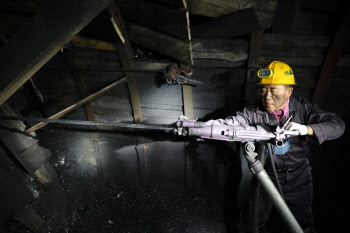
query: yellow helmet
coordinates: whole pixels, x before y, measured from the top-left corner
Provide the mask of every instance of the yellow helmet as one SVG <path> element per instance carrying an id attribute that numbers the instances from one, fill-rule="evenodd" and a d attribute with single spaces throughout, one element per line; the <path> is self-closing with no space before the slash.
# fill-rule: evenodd
<path id="1" fill-rule="evenodd" d="M 276 61 L 272 61 L 268 66 L 268 68 L 264 69 L 260 69 L 257 73 L 260 79 L 259 85 L 296 85 L 293 72 L 290 66 L 283 62 Z"/>

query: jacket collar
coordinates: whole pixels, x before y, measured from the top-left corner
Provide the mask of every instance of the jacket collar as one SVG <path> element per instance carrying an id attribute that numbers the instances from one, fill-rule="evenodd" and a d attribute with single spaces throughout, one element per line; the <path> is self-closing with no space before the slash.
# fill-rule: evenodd
<path id="1" fill-rule="evenodd" d="M 295 98 L 291 96 L 290 98 L 289 109 L 290 112 L 293 112 L 301 108 L 301 103 Z"/>

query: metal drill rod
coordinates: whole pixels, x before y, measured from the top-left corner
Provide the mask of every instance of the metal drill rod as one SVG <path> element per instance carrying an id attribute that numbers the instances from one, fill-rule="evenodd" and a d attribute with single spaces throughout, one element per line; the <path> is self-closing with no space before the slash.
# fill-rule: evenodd
<path id="1" fill-rule="evenodd" d="M 172 131 L 174 128 L 164 126 L 160 125 L 144 124 L 139 124 L 117 123 L 107 123 L 99 122 L 85 121 L 79 120 L 57 119 L 39 118 L 33 117 L 11 116 L 0 116 L 0 120 L 13 120 L 22 121 L 41 122 L 45 122 L 59 124 L 73 125 L 90 126 L 100 126 L 112 128 L 121 128 L 136 129 L 155 130 L 168 131 Z"/>

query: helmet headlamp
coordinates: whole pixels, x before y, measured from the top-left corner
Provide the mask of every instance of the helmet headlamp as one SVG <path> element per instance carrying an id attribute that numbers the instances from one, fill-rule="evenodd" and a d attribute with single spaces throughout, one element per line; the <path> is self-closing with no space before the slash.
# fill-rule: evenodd
<path id="1" fill-rule="evenodd" d="M 268 68 L 264 69 L 262 69 L 258 70 L 258 73 L 257 74 L 259 78 L 268 78 L 273 76 L 274 72 L 272 69 Z"/>

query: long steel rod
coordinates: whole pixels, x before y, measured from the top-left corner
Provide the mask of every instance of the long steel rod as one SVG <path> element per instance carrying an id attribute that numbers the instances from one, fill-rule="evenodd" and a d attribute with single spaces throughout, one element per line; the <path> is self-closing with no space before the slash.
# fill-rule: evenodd
<path id="1" fill-rule="evenodd" d="M 256 176 L 259 181 L 266 192 L 271 199 L 274 204 L 274 205 L 284 220 L 291 232 L 296 233 L 303 233 L 303 231 L 299 224 L 278 191 L 268 175 L 265 170 L 260 171 L 262 172 L 256 174 Z"/>
<path id="2" fill-rule="evenodd" d="M 0 116 L 0 120 L 13 120 L 22 121 L 39 122 L 43 122 L 61 124 L 71 125 L 92 126 L 99 126 L 113 128 L 118 128 L 139 129 L 144 129 L 155 130 L 170 131 L 174 129 L 174 128 L 164 126 L 160 125 L 144 124 L 139 124 L 117 123 L 109 123 L 97 122 L 87 121 L 77 120 L 61 119 L 57 119 L 39 118 L 33 117 L 11 116 Z"/>

